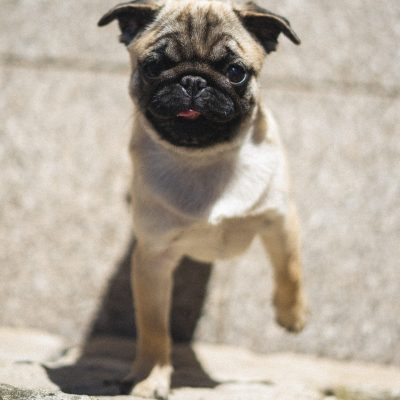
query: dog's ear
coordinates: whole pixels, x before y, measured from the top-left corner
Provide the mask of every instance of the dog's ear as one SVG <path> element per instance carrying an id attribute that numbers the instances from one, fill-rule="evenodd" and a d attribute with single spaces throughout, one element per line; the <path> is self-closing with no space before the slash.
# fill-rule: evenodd
<path id="1" fill-rule="evenodd" d="M 134 0 L 134 1 L 123 3 L 116 6 L 106 13 L 98 22 L 98 26 L 104 26 L 117 19 L 118 21 L 121 32 L 120 38 L 120 42 L 125 44 L 127 46 L 141 30 L 145 28 L 155 17 L 160 8 L 160 6 L 154 3 L 152 3 L 146 0 Z"/>
<path id="2" fill-rule="evenodd" d="M 250 1 L 245 4 L 242 8 L 235 10 L 236 14 L 238 15 L 246 29 L 255 36 L 262 45 L 267 53 L 275 51 L 277 47 L 279 34 L 282 33 L 298 46 L 300 44 L 300 40 L 291 27 L 289 21 L 285 18 L 267 10 Z"/>

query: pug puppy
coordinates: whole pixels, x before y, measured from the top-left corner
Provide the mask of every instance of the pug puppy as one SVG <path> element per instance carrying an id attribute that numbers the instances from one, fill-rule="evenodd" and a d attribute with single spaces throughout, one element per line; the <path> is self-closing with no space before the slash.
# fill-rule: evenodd
<path id="1" fill-rule="evenodd" d="M 290 331 L 301 331 L 305 320 L 305 303 L 302 288 L 298 225 L 296 211 L 289 189 L 287 165 L 276 125 L 270 113 L 263 107 L 259 91 L 258 78 L 266 55 L 276 49 L 280 33 L 297 45 L 300 41 L 286 19 L 252 3 L 237 7 L 218 1 L 169 0 L 161 4 L 138 0 L 117 5 L 101 18 L 98 26 L 103 26 L 117 19 L 121 32 L 120 40 L 129 52 L 132 69 L 129 90 L 136 111 L 130 148 L 133 164 L 132 198 L 134 226 L 138 242 L 133 257 L 132 281 L 138 332 L 137 354 L 129 380 L 134 381 L 133 394 L 143 397 L 167 399 L 172 369 L 170 355 L 169 314 L 174 269 L 184 255 L 206 262 L 236 256 L 246 249 L 256 235 L 260 236 L 273 264 L 275 284 L 274 301 L 278 323 Z"/>

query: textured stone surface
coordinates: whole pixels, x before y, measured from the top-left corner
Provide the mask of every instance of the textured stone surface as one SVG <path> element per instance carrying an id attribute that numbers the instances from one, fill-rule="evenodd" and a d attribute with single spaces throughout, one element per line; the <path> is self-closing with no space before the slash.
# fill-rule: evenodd
<path id="1" fill-rule="evenodd" d="M 302 220 L 306 281 L 310 299 L 311 316 L 309 325 L 301 336 L 290 336 L 275 326 L 270 302 L 271 274 L 259 245 L 255 244 L 245 256 L 231 262 L 219 262 L 212 271 L 204 310 L 196 334 L 199 339 L 243 345 L 261 351 L 295 350 L 338 357 L 400 363 L 399 333 L 400 291 L 398 272 L 400 225 L 399 201 L 400 195 L 399 74 L 400 2 L 389 0 L 383 6 L 372 0 L 350 2 L 271 0 L 260 3 L 288 17 L 304 42 L 299 48 L 282 39 L 279 52 L 270 56 L 265 67 L 264 97 L 278 118 L 288 150 L 296 195 Z M 116 2 L 109 0 L 92 2 L 36 0 L 2 0 L 0 17 L 0 325 L 42 328 L 77 339 L 94 330 L 129 335 L 134 331 L 128 282 L 129 276 L 130 224 L 126 201 L 130 167 L 126 151 L 132 114 L 126 90 L 128 61 L 124 49 L 117 41 L 116 25 L 99 30 L 96 25 L 99 16 Z M 180 275 L 173 328 L 176 338 L 185 339 L 191 336 L 201 309 L 211 268 L 189 264 L 186 275 Z"/>
<path id="2" fill-rule="evenodd" d="M 31 329 L 26 329 L 6 328 L 2 327 L 0 330 L 0 360 L 7 360 L 15 362 L 21 362 L 26 360 L 39 362 L 52 360 L 60 357 L 61 353 L 64 351 L 66 344 L 64 340 L 58 336 Z"/>
<path id="3" fill-rule="evenodd" d="M 381 92 L 399 94 L 400 71 L 397 67 L 400 61 L 400 50 L 395 43 L 400 34 L 399 18 L 400 14 L 400 3 L 395 0 L 386 2 L 384 7 L 373 0 L 362 1 L 356 0 L 350 3 L 343 0 L 332 2 L 328 0 L 302 0 L 298 1 L 288 0 L 264 0 L 263 5 L 288 17 L 302 40 L 302 46 L 294 49 L 288 41 L 283 41 L 279 52 L 274 56 L 273 65 L 266 67 L 266 74 L 270 71 L 272 76 L 283 84 L 289 84 L 292 79 L 301 85 L 305 85 L 323 81 L 333 83 L 334 87 L 340 86 L 341 90 L 359 90 L 364 93 Z"/>
<path id="4" fill-rule="evenodd" d="M 400 15 L 400 3 L 395 0 L 386 1 L 384 7 L 373 0 L 355 0 L 350 3 L 343 0 L 332 2 L 325 0 L 260 0 L 259 4 L 287 17 L 302 40 L 302 47 L 296 48 L 287 40 L 281 38 L 281 51 L 271 57 L 271 63 L 267 63 L 266 72 L 285 85 L 296 83 L 301 85 L 324 81 L 340 83 L 344 86 L 355 86 L 366 85 L 364 92 L 373 89 L 399 93 L 400 72 L 398 66 L 400 62 L 400 50 L 395 39 L 400 37 L 399 21 Z M 73 0 L 66 2 L 55 2 L 51 0 L 21 0 L 17 2 L 10 0 L 3 0 L 0 21 L 0 51 L 9 55 L 13 61 L 15 56 L 23 56 L 25 60 L 52 59 L 57 64 L 57 60 L 63 59 L 79 66 L 90 66 L 101 69 L 116 70 L 126 69 L 126 56 L 123 48 L 116 39 L 118 35 L 116 23 L 100 30 L 95 26 L 101 15 L 119 1 L 102 0 L 94 2 Z M 12 34 L 17 26 L 17 34 Z"/>
<path id="5" fill-rule="evenodd" d="M 105 62 L 111 65 L 123 65 L 126 70 L 126 55 L 124 49 L 118 42 L 118 27 L 114 24 L 100 30 L 96 25 L 101 16 L 113 6 L 118 3 L 111 0 L 102 0 L 94 2 L 74 0 L 66 2 L 56 2 L 49 0 L 24 0 L 16 2 L 12 0 L 3 0 L 0 21 L 1 30 L 0 51 L 11 60 L 20 59 L 34 61 L 42 59 L 51 60 L 60 67 L 65 66 L 65 62 L 71 61 L 68 66 L 74 68 L 84 67 L 90 65 L 95 67 Z"/>
<path id="6" fill-rule="evenodd" d="M 0 73 L 2 91 L 0 113 L 0 167 L 1 171 L 0 214 L 0 262 L 1 266 L 0 317 L 2 324 L 46 328 L 76 337 L 83 334 L 97 306 L 108 277 L 125 250 L 129 236 L 130 223 L 125 200 L 129 177 L 129 166 L 127 146 L 129 136 L 130 114 L 124 79 L 110 75 L 36 69 L 32 70 L 3 68 Z"/>
<path id="7" fill-rule="evenodd" d="M 170 400 L 202 400 L 243 400 L 247 399 L 268 400 L 320 400 L 328 396 L 343 400 L 398 400 L 400 393 L 400 369 L 392 367 L 387 367 L 371 364 L 348 363 L 286 353 L 267 356 L 260 356 L 245 350 L 226 346 L 217 346 L 198 343 L 192 346 L 180 345 L 175 347 L 174 356 L 175 371 L 172 380 L 173 389 Z M 0 396 L 1 400 L 34 399 L 45 399 L 50 398 L 64 400 L 96 398 L 109 399 L 125 399 L 134 397 L 119 396 L 119 382 L 129 368 L 134 350 L 134 343 L 130 340 L 105 337 L 93 338 L 83 346 L 66 349 L 63 356 L 50 362 L 41 363 L 31 362 L 20 363 L 0 360 Z"/>

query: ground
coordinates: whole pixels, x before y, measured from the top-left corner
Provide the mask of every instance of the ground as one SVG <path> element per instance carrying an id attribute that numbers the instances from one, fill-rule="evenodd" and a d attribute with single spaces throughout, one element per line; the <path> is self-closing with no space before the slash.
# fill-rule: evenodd
<path id="1" fill-rule="evenodd" d="M 396 367 L 352 362 L 337 361 L 299 354 L 279 353 L 267 355 L 259 355 L 244 349 L 229 346 L 196 343 L 175 345 L 174 354 L 175 370 L 170 400 L 358 400 L 400 400 L 400 369 Z M 64 338 L 38 331 L 2 328 L 0 332 L 0 340 L 3 345 L 0 350 L 0 400 L 36 399 L 69 400 L 91 399 L 118 400 L 133 398 L 119 395 L 119 381 L 128 370 L 134 353 L 134 344 L 132 340 L 113 337 L 98 337 L 78 346 L 69 346 Z"/>

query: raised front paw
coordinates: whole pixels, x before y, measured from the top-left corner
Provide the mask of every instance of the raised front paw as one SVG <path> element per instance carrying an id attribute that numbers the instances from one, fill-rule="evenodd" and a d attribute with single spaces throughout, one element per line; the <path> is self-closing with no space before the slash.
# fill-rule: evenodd
<path id="1" fill-rule="evenodd" d="M 171 376 L 173 369 L 171 365 L 160 365 L 156 364 L 147 375 L 139 371 L 137 372 L 134 371 L 127 376 L 123 381 L 121 385 L 121 392 L 124 394 L 130 394 L 134 396 L 151 399 L 164 400 L 168 399 L 168 396 L 170 389 Z"/>
<path id="2" fill-rule="evenodd" d="M 307 308 L 303 297 L 300 297 L 291 302 L 283 301 L 279 301 L 279 297 L 276 296 L 274 300 L 276 311 L 276 319 L 279 325 L 280 325 L 290 332 L 296 333 L 301 331 L 304 327 L 306 323 L 307 312 Z"/>

